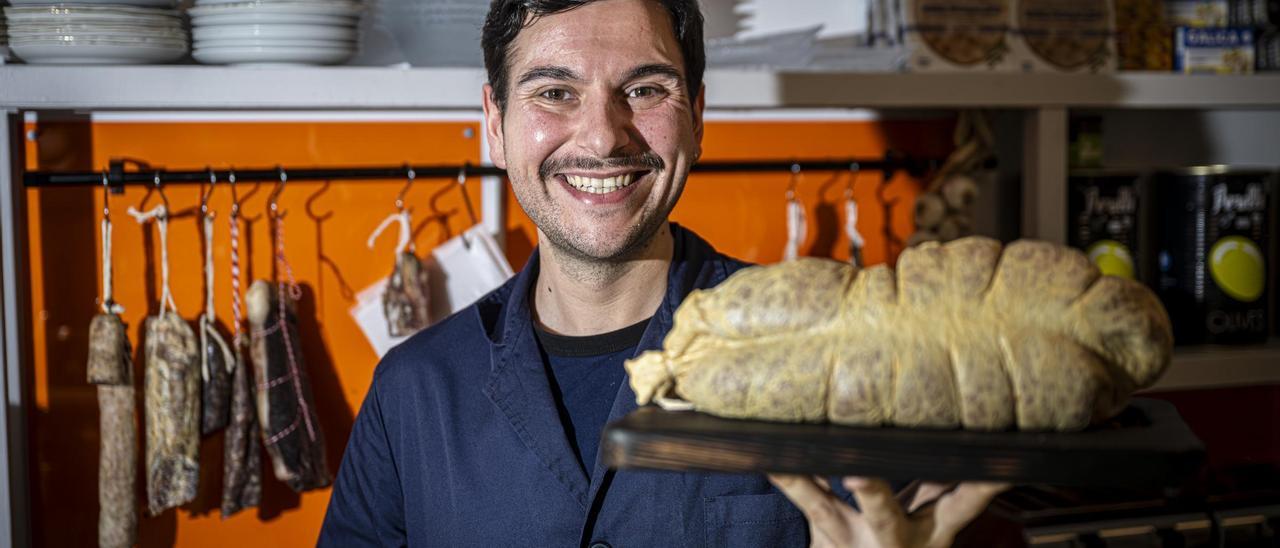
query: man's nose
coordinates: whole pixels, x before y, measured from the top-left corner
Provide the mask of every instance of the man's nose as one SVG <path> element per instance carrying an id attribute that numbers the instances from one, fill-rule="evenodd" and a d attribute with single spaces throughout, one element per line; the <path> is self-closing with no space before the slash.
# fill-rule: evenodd
<path id="1" fill-rule="evenodd" d="M 631 143 L 632 113 L 625 103 L 613 97 L 600 97 L 595 100 L 586 102 L 583 106 L 582 115 L 577 134 L 577 143 L 579 147 L 599 158 L 613 157 Z"/>

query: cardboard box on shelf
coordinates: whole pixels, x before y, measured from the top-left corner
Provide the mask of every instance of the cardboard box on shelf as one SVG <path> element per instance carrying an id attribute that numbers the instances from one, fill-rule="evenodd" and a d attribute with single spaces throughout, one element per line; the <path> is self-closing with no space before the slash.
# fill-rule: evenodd
<path id="1" fill-rule="evenodd" d="M 1255 30 L 1248 28 L 1204 28 L 1178 27 L 1175 32 L 1175 48 L 1174 71 L 1189 74 L 1245 74 L 1254 72 L 1255 62 Z"/>

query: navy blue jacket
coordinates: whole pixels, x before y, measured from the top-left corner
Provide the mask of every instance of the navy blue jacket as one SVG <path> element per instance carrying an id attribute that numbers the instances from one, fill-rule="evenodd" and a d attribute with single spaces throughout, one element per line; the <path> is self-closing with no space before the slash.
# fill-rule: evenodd
<path id="1" fill-rule="evenodd" d="M 537 252 L 518 275 L 485 298 L 394 348 L 381 362 L 352 430 L 320 535 L 319 546 L 528 546 L 697 547 L 730 546 L 734 548 L 808 546 L 807 524 L 802 514 L 762 476 L 604 469 L 597 460 L 590 479 L 579 466 L 560 421 L 532 327 L 527 293 L 538 273 Z M 637 352 L 658 348 L 671 327 L 674 310 L 693 289 L 714 287 L 745 264 L 719 254 L 695 234 L 672 223 L 675 246 L 664 299 L 645 331 Z M 623 382 L 614 402 L 608 421 L 616 420 L 637 408 L 629 382 Z"/>

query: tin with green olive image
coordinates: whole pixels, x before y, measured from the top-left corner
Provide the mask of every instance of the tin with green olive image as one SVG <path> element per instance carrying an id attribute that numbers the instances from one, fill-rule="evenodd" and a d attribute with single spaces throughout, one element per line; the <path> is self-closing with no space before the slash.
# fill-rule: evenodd
<path id="1" fill-rule="evenodd" d="M 1145 281 L 1148 268 L 1144 260 L 1148 253 L 1143 244 L 1144 235 L 1145 177 L 1137 172 L 1108 170 L 1075 170 L 1070 173 L 1068 181 L 1068 244 L 1084 251 L 1091 261 L 1105 274 Z"/>
<path id="2" fill-rule="evenodd" d="M 1155 235 L 1157 258 L 1155 285 L 1174 323 L 1175 339 L 1180 343 L 1200 343 L 1243 344 L 1264 342 L 1270 333 L 1269 264 L 1274 176 L 1271 171 L 1230 169 L 1224 166 L 1208 166 L 1159 172 L 1152 181 L 1158 215 Z"/>

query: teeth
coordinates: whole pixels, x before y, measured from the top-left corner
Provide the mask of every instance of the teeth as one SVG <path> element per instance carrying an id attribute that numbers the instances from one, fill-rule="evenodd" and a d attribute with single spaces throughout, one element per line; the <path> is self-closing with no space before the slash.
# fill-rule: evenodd
<path id="1" fill-rule="evenodd" d="M 621 175 L 602 179 L 573 175 L 566 175 L 566 179 L 575 189 L 586 192 L 596 194 L 602 194 L 615 191 L 630 185 L 634 179 L 634 172 Z"/>

